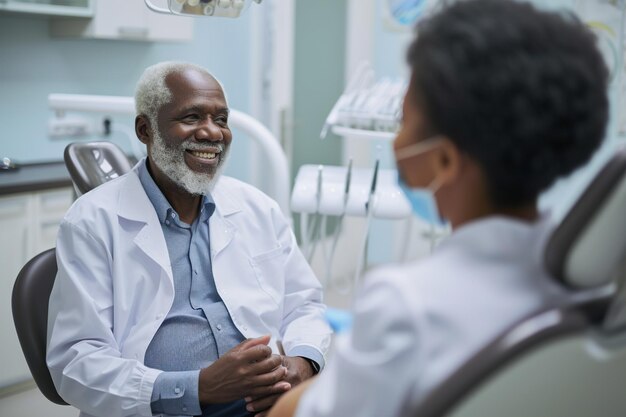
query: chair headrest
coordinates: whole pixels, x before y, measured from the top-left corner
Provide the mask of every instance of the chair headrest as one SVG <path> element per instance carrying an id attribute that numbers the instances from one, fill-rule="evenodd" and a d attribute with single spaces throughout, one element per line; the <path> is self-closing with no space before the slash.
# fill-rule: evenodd
<path id="1" fill-rule="evenodd" d="M 80 194 L 83 194 L 98 186 L 131 170 L 132 167 L 126 155 L 118 146 L 111 142 L 99 141 L 101 142 L 72 143 L 68 144 L 64 153 L 64 159 L 72 180 Z"/>
<path id="2" fill-rule="evenodd" d="M 561 282 L 573 288 L 587 288 L 605 285 L 617 279 L 617 272 L 626 259 L 626 149 L 621 149 L 614 155 L 596 176 L 554 232 L 546 247 L 545 262 L 548 271 Z"/>

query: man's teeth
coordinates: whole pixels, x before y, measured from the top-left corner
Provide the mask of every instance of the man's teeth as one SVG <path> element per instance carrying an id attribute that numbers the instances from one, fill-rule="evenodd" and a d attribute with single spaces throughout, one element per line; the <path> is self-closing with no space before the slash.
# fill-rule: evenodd
<path id="1" fill-rule="evenodd" d="M 192 154 L 197 157 L 205 159 L 213 159 L 215 158 L 217 154 L 216 153 L 204 152 L 196 151 L 192 151 Z"/>

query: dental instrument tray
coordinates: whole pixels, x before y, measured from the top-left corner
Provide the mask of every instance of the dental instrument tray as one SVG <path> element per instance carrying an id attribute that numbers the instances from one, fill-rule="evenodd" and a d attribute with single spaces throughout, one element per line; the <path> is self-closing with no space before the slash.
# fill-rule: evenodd
<path id="1" fill-rule="evenodd" d="M 406 82 L 401 79 L 384 78 L 375 82 L 374 77 L 374 71 L 368 63 L 363 63 L 357 70 L 343 93 L 336 102 L 328 116 L 320 134 L 321 139 L 325 138 L 329 130 L 340 135 L 358 137 L 368 139 L 393 139 L 399 129 L 402 109 L 402 98 L 407 87 Z"/>
<path id="2" fill-rule="evenodd" d="M 335 166 L 324 166 L 320 182 L 318 179 L 320 175 L 318 165 L 304 165 L 299 168 L 293 189 L 291 200 L 291 208 L 293 212 L 310 213 L 317 213 L 327 215 L 367 216 L 366 208 L 370 195 L 372 184 L 372 169 L 360 169 L 354 168 L 352 172 L 347 200 L 344 200 L 346 187 L 347 167 Z M 411 207 L 397 184 L 397 172 L 393 170 L 382 169 L 378 171 L 377 185 L 372 215 L 377 218 L 390 219 L 403 219 L 411 216 Z"/>

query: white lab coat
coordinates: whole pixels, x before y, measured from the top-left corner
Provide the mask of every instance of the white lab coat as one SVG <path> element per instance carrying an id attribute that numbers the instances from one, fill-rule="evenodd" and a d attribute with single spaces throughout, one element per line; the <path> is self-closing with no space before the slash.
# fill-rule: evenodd
<path id="1" fill-rule="evenodd" d="M 174 297 L 174 285 L 167 247 L 157 215 L 138 178 L 135 168 L 132 172 L 99 187 L 78 199 L 62 221 L 57 241 L 58 275 L 50 298 L 49 311 L 47 360 L 56 389 L 66 401 L 83 411 L 81 416 L 151 416 L 150 402 L 153 384 L 160 371 L 142 365 L 146 349 L 171 307 Z M 239 331 L 248 338 L 271 334 L 273 351 L 276 338 L 282 338 L 286 352 L 298 345 L 310 346 L 324 355 L 330 342 L 330 330 L 324 319 L 321 286 L 297 247 L 293 233 L 276 203 L 254 188 L 232 178 L 222 177 L 212 193 L 217 209 L 210 219 L 210 234 L 212 265 L 217 289 Z"/>
<path id="2" fill-rule="evenodd" d="M 338 416 L 383 417 L 410 416 L 417 405 L 430 391 L 496 335 L 528 314 L 550 303 L 564 291 L 547 276 L 542 266 L 542 254 L 546 237 L 552 228 L 547 218 L 534 225 L 501 217 L 492 217 L 464 225 L 438 247 L 433 255 L 421 261 L 403 265 L 388 266 L 374 271 L 365 278 L 365 288 L 356 300 L 354 325 L 350 332 L 338 335 L 324 371 L 300 400 L 296 417 L 323 417 Z"/>

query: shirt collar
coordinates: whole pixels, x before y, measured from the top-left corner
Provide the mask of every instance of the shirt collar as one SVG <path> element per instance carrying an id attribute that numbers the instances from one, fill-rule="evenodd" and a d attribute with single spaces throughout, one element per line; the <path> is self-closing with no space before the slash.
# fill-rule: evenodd
<path id="1" fill-rule="evenodd" d="M 138 175 L 141 183 L 148 197 L 155 209 L 159 221 L 163 224 L 171 213 L 175 213 L 178 215 L 167 200 L 152 177 L 148 170 L 147 163 L 147 158 L 144 158 L 138 168 Z M 209 194 L 203 196 L 199 219 L 206 222 L 215 211 L 215 203 L 212 196 Z"/>
<path id="2" fill-rule="evenodd" d="M 542 256 L 547 241 L 554 227 L 554 220 L 549 212 L 543 212 L 536 221 L 527 221 L 499 215 L 490 216 L 472 221 L 460 227 L 455 231 L 436 248 L 435 252 L 445 248 L 459 247 L 471 252 L 476 256 L 492 256 L 496 254 L 500 259 L 517 258 L 524 256 L 535 258 Z"/>

